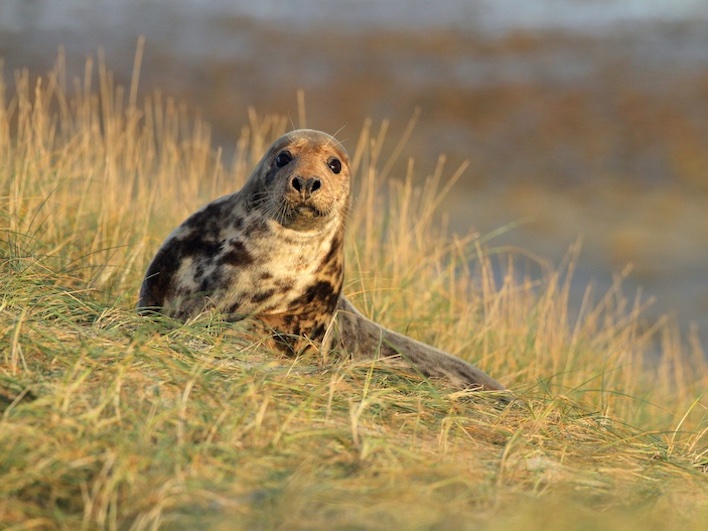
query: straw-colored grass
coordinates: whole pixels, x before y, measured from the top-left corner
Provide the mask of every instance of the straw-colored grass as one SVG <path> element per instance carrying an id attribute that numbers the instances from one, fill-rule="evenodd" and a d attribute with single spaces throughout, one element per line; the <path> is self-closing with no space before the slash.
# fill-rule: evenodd
<path id="1" fill-rule="evenodd" d="M 359 136 L 344 139 L 352 156 L 356 198 L 350 215 L 346 292 L 363 311 L 383 323 L 470 360 L 516 391 L 520 400 L 505 407 L 478 395 L 452 392 L 404 374 L 347 360 L 287 359 L 246 341 L 237 328 L 208 316 L 189 324 L 141 318 L 133 312 L 142 273 L 160 242 L 176 224 L 206 201 L 239 188 L 266 146 L 289 125 L 283 117 L 253 115 L 235 149 L 234 162 L 227 164 L 210 142 L 209 128 L 168 97 L 157 94 L 139 103 L 136 84 L 123 91 L 99 60 L 97 74 L 89 61 L 84 79 L 66 80 L 60 58 L 56 72 L 33 83 L 27 71 L 16 75 L 13 88 L 0 84 L 0 527 L 8 529 L 306 528 L 657 529 L 702 529 L 708 520 L 707 363 L 697 341 L 681 341 L 669 320 L 651 324 L 642 318 L 643 300 L 623 294 L 620 283 L 606 295 L 588 292 L 578 313 L 570 313 L 568 298 L 576 250 L 557 268 L 536 260 L 523 269 L 484 235 L 447 235 L 436 207 L 464 169 L 447 171 L 442 162 L 421 188 L 414 186 L 412 161 L 408 175 L 389 175 L 404 139 L 389 139 L 386 125 L 365 124 Z"/>

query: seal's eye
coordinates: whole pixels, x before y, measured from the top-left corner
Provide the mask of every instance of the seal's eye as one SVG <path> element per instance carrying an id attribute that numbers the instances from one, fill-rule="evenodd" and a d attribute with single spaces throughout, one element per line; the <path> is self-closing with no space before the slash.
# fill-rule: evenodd
<path id="1" fill-rule="evenodd" d="M 338 174 L 340 173 L 342 168 L 340 159 L 334 158 L 333 158 L 328 161 L 328 165 L 330 169 L 334 174 Z"/>
<path id="2" fill-rule="evenodd" d="M 281 168 L 287 165 L 292 159 L 292 157 L 290 153 L 286 151 L 285 151 L 278 154 L 275 159 L 276 167 Z"/>

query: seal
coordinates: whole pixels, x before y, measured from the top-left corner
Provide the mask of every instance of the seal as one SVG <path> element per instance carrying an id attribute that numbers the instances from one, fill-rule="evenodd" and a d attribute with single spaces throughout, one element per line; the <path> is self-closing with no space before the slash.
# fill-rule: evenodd
<path id="1" fill-rule="evenodd" d="M 344 277 L 344 257 L 343 246 L 346 217 L 350 202 L 351 179 L 348 153 L 334 137 L 319 131 L 302 129 L 283 134 L 266 152 L 241 190 L 215 200 L 193 214 L 169 235 L 148 267 L 141 288 L 138 308 L 141 313 L 159 312 L 184 320 L 206 311 L 219 311 L 231 320 L 250 319 L 271 334 L 276 346 L 289 355 L 298 355 L 313 348 L 324 355 L 332 349 L 339 349 L 358 359 L 379 359 L 394 365 L 412 368 L 426 377 L 443 379 L 456 388 L 504 390 L 500 383 L 463 360 L 385 328 L 365 318 L 341 293 Z"/>

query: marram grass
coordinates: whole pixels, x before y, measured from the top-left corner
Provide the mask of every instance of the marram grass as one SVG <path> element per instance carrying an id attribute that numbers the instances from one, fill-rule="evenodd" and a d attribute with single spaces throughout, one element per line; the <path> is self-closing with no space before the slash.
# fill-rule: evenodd
<path id="1" fill-rule="evenodd" d="M 557 269 L 539 263 L 540 274 L 528 275 L 478 234 L 451 236 L 440 226 L 436 206 L 465 168 L 447 174 L 442 161 L 422 187 L 413 186 L 413 163 L 407 175 L 391 175 L 393 159 L 381 156 L 389 142 L 399 152 L 386 127 L 365 123 L 358 138 L 345 138 L 353 159 L 356 198 L 349 218 L 347 292 L 361 309 L 381 322 L 472 361 L 516 391 L 519 401 L 504 407 L 481 394 L 453 392 L 406 374 L 344 359 L 286 358 L 270 352 L 238 328 L 207 316 L 186 324 L 137 317 L 134 310 L 141 275 L 161 240 L 191 212 L 210 199 L 239 188 L 264 149 L 288 125 L 284 118 L 251 116 L 228 166 L 210 143 L 208 126 L 159 93 L 139 103 L 134 85 L 127 91 L 113 85 L 110 73 L 99 63 L 97 77 L 89 61 L 84 79 L 67 80 L 60 60 L 54 73 L 34 82 L 26 71 L 15 75 L 13 89 L 0 83 L 0 529 L 239 529 L 263 528 L 482 529 L 703 529 L 708 519 L 708 467 L 706 397 L 708 366 L 697 341 L 682 341 L 668 319 L 649 324 L 642 315 L 644 300 L 628 298 L 619 285 L 599 298 L 589 289 L 577 317 L 569 313 L 569 287 L 576 251 Z"/>

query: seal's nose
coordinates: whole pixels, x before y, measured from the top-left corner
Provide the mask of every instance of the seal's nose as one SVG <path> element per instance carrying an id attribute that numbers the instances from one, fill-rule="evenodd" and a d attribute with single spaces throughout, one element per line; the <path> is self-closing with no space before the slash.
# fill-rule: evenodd
<path id="1" fill-rule="evenodd" d="M 293 189 L 300 193 L 301 197 L 308 198 L 315 193 L 321 188 L 322 184 L 320 179 L 315 177 L 306 179 L 298 176 L 296 176 L 291 179 L 291 185 Z"/>

